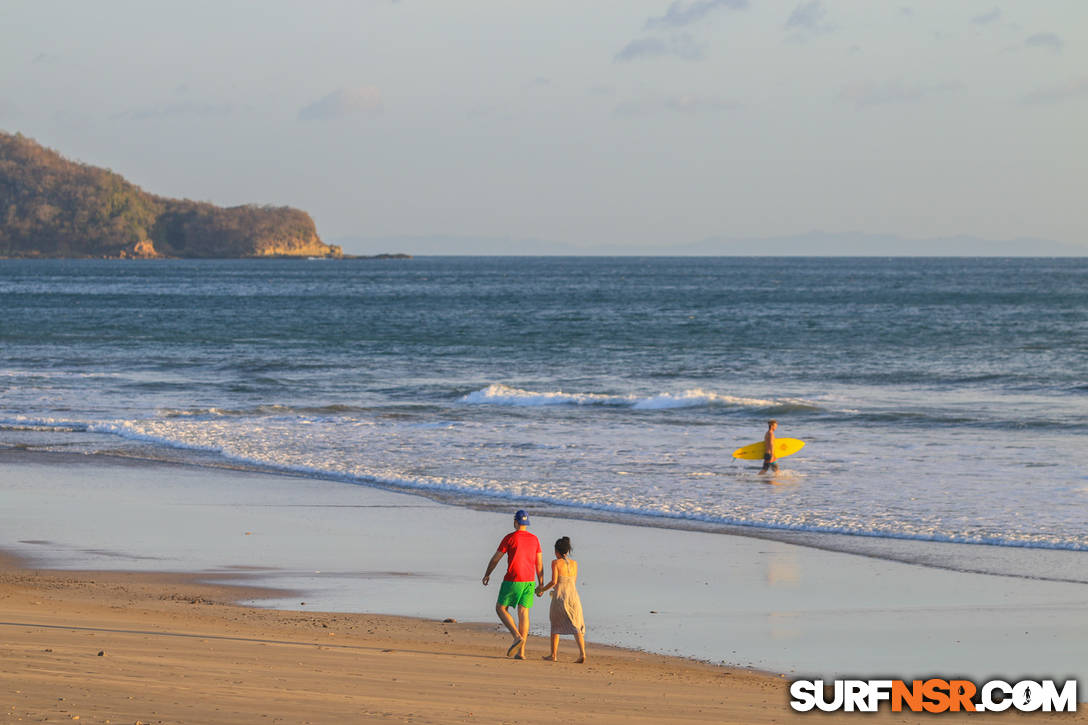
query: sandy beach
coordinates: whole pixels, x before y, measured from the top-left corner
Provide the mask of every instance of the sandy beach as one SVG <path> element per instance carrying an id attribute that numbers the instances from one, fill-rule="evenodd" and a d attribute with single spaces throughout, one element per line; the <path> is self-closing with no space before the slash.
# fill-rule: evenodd
<path id="1" fill-rule="evenodd" d="M 509 640 L 492 613 L 496 587 L 479 586 L 485 561 L 510 525 L 509 514 L 452 506 L 409 494 L 306 478 L 172 464 L 8 450 L 0 461 L 5 506 L 0 511 L 0 549 L 8 552 L 0 579 L 0 669 L 6 721 L 189 723 L 391 721 L 404 722 L 789 722 L 803 716 L 847 721 L 858 714 L 799 715 L 788 708 L 787 683 L 800 677 L 952 675 L 1083 679 L 1086 595 L 1083 584 L 964 573 L 745 537 L 536 516 L 532 527 L 547 546 L 558 533 L 572 536 L 581 565 L 579 586 L 587 614 L 590 664 L 574 665 L 574 643 L 564 638 L 558 665 L 539 660 L 547 652 L 547 609 L 535 607 L 528 661 L 518 663 L 503 656 Z M 916 722 L 920 717 L 881 712 L 878 721 Z M 973 714 L 970 722 L 988 722 L 999 714 Z M 1033 712 L 1032 721 L 1056 717 Z"/>
<path id="2" fill-rule="evenodd" d="M 526 662 L 505 659 L 505 636 L 489 626 L 361 614 L 294 613 L 237 606 L 230 599 L 256 593 L 198 583 L 192 577 L 108 572 L 53 572 L 18 569 L 7 558 L 0 576 L 0 607 L 3 613 L 0 664 L 5 721 L 149 723 L 348 722 L 549 722 L 780 722 L 786 714 L 784 680 L 775 676 L 597 645 L 588 664 L 539 662 L 547 647 L 543 638 L 533 637 Z"/>
<path id="3" fill-rule="evenodd" d="M 547 650 L 544 638 L 532 637 L 529 661 L 517 662 L 503 657 L 504 636 L 489 626 L 374 615 L 282 612 L 234 605 L 231 598 L 258 593 L 199 583 L 193 577 L 109 572 L 56 572 L 21 569 L 7 556 L 0 565 L 1 632 L 0 676 L 5 722 L 168 723 L 331 723 L 335 722 L 490 723 L 590 722 L 595 723 L 782 723 L 816 717 L 826 721 L 849 721 L 858 715 L 798 715 L 787 708 L 787 681 L 780 676 L 597 645 L 588 664 L 541 662 L 535 657 Z M 1073 716 L 1030 714 L 1031 722 L 1088 720 L 1083 711 Z M 925 718 L 881 712 L 875 717 L 882 722 L 920 722 Z M 977 723 L 997 721 L 998 715 L 945 716 Z"/>

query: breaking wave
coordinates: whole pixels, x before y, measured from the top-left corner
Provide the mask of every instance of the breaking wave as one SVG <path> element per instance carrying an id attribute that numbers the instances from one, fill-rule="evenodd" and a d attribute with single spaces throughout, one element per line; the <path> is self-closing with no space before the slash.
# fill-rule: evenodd
<path id="1" fill-rule="evenodd" d="M 605 406 L 622 407 L 638 410 L 663 410 L 683 408 L 719 407 L 730 408 L 794 411 L 815 411 L 821 409 L 815 403 L 796 399 L 767 399 L 727 395 L 695 388 L 676 393 L 665 392 L 649 396 L 590 393 L 569 393 L 561 391 L 540 392 L 521 389 L 497 383 L 463 396 L 459 401 L 465 404 L 519 406 L 527 407 L 544 406 Z"/>

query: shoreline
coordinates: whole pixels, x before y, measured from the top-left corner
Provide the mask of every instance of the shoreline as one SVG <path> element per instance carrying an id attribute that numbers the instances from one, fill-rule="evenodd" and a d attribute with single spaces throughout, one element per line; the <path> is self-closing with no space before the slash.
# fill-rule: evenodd
<path id="1" fill-rule="evenodd" d="M 771 675 L 600 645 L 592 647 L 587 665 L 573 665 L 569 647 L 560 649 L 568 660 L 550 664 L 536 657 L 548 651 L 546 639 L 531 636 L 529 661 L 515 662 L 502 656 L 508 636 L 496 627 L 382 615 L 285 612 L 241 606 L 234 602 L 245 590 L 200 582 L 200 575 L 28 570 L 12 556 L 0 554 L 0 600 L 3 604 L 0 680 L 9 694 L 8 719 L 203 723 L 372 721 L 451 722 L 554 722 L 573 717 L 604 723 L 661 722 L 682 715 L 687 722 L 753 723 L 790 719 L 784 679 Z M 523 706 L 513 708 L 505 690 L 510 687 Z"/>
<path id="2" fill-rule="evenodd" d="M 672 722 L 748 725 L 804 722 L 809 715 L 790 710 L 787 676 L 592 643 L 589 663 L 575 664 L 573 642 L 560 642 L 560 662 L 543 662 L 537 655 L 548 652 L 547 638 L 530 635 L 528 661 L 508 660 L 503 653 L 509 638 L 501 626 L 404 616 L 271 610 L 239 604 L 238 599 L 264 590 L 207 581 L 207 575 L 32 569 L 19 557 L 0 551 L 0 632 L 0 683 L 9 694 L 8 720 L 219 724 L 283 722 L 518 723 L 592 722 L 607 725 Z M 931 718 L 925 713 L 892 713 L 886 709 L 866 716 L 882 723 L 925 723 Z M 949 722 L 1003 723 L 1007 713 L 944 713 Z M 1032 722 L 1088 722 L 1088 712 L 1082 707 L 1078 713 L 1030 713 Z M 818 714 L 824 722 L 855 722 L 856 713 Z"/>
<path id="3" fill-rule="evenodd" d="M 670 531 L 687 531 L 783 543 L 829 552 L 846 554 L 960 573 L 1013 577 L 1036 581 L 1088 584 L 1088 551 L 1040 546 L 998 544 L 987 542 L 960 542 L 896 536 L 877 536 L 848 532 L 830 532 L 723 523 L 606 510 L 547 502 L 527 501 L 520 503 L 513 499 L 406 486 L 382 481 L 347 480 L 341 476 L 311 471 L 294 471 L 229 459 L 217 453 L 196 451 L 157 444 L 152 445 L 157 452 L 177 453 L 177 457 L 154 457 L 128 453 L 121 450 L 89 454 L 39 450 L 25 444 L 0 446 L 0 465 L 9 457 L 67 465 L 78 465 L 97 460 L 135 466 L 178 466 L 202 470 L 212 470 L 305 479 L 372 489 L 423 498 L 438 504 L 484 512 L 504 512 L 512 506 L 529 506 L 542 514 L 561 519 L 612 524 Z M 993 550 L 997 556 L 976 556 L 977 551 Z M 187 455 L 197 453 L 207 460 L 194 460 Z"/>
<path id="4" fill-rule="evenodd" d="M 791 710 L 786 676 L 597 644 L 591 645 L 589 662 L 579 666 L 572 642 L 561 642 L 559 663 L 543 662 L 536 656 L 549 650 L 546 637 L 530 636 L 528 660 L 519 663 L 502 655 L 509 638 L 500 626 L 388 615 L 298 612 L 248 607 L 237 603 L 241 596 L 262 593 L 236 584 L 207 583 L 200 574 L 30 569 L 19 557 L 0 551 L 0 594 L 4 615 L 0 625 L 0 682 L 8 695 L 7 719 L 40 721 L 216 723 L 287 722 L 312 723 L 355 721 L 438 723 L 483 722 L 551 723 L 572 720 L 613 725 L 683 721 L 745 725 L 804 721 L 807 716 Z M 1087 722 L 1088 711 L 1077 713 L 1031 713 L 1032 722 Z M 868 715 L 880 722 L 923 723 L 929 715 L 884 711 Z M 992 723 L 1004 714 L 945 713 L 951 722 Z M 824 722 L 853 722 L 854 713 L 823 713 Z"/>
<path id="5" fill-rule="evenodd" d="M 1088 604 L 1088 590 L 1083 585 L 956 572 L 754 538 L 568 519 L 533 512 L 533 530 L 545 545 L 556 534 L 570 535 L 575 544 L 591 649 L 600 643 L 789 676 L 836 677 L 870 673 L 907 677 L 944 671 L 976 677 L 1052 674 L 1088 681 L 1079 652 L 1088 646 L 1088 629 L 1081 613 Z M 422 496 L 295 476 L 91 456 L 0 456 L 7 506 L 0 513 L 0 546 L 45 568 L 76 571 L 125 570 L 136 576 L 184 571 L 224 584 L 261 587 L 246 603 L 265 611 L 391 614 L 432 621 L 450 618 L 498 628 L 493 609 L 496 587 L 482 588 L 479 581 L 486 559 L 510 526 L 509 511 L 490 512 L 439 503 Z M 544 635 L 548 617 L 538 609 L 530 633 Z"/>

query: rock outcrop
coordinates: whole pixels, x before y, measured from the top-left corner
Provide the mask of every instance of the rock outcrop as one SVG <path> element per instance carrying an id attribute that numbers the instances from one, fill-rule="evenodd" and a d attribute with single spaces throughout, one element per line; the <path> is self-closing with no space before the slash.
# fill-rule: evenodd
<path id="1" fill-rule="evenodd" d="M 149 240 L 143 240 L 132 244 L 122 249 L 119 254 L 120 258 L 143 259 L 151 259 L 164 257 L 155 248 L 153 243 Z"/>
<path id="2" fill-rule="evenodd" d="M 22 135 L 0 132 L 0 256 L 12 257 L 225 258 L 293 256 L 342 257 L 340 248 L 322 242 L 308 213 L 289 207 L 246 205 L 226 208 L 207 203 L 161 197 L 144 191 L 110 170 L 74 162 Z"/>

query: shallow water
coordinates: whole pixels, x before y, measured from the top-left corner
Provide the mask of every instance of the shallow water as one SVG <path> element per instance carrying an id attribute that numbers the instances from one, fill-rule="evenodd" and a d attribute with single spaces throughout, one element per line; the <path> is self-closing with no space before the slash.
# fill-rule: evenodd
<path id="1" fill-rule="evenodd" d="M 866 541 L 923 540 L 1088 551 L 1088 260 L 427 258 L 329 263 L 298 261 L 0 261 L 0 444 L 246 465 L 428 492 L 470 504 L 501 500 L 520 507 L 572 507 L 586 516 L 648 520 L 662 527 L 744 527 L 761 532 L 840 533 L 841 547 L 867 549 Z M 768 479 L 728 453 L 761 437 L 768 417 L 780 419 L 779 435 L 802 438 L 808 445 Z"/>
<path id="2" fill-rule="evenodd" d="M 531 529 L 547 548 L 561 534 L 573 538 L 591 653 L 604 643 L 825 679 L 844 676 L 928 677 L 937 674 L 1013 680 L 1044 676 L 1088 682 L 1083 653 L 1088 642 L 1088 589 L 1082 584 L 958 573 L 744 537 L 554 518 L 533 514 Z M 494 627 L 496 655 L 509 643 L 494 614 L 497 578 L 486 588 L 480 582 L 487 560 L 512 523 L 509 509 L 499 513 L 439 505 L 422 497 L 309 478 L 119 460 L 115 458 L 0 450 L 0 549 L 30 557 L 33 566 L 71 569 L 199 572 L 247 584 L 293 590 L 255 603 L 289 610 L 373 612 L 487 623 Z M 944 549 L 984 549 L 994 554 L 1084 556 L 1078 552 L 910 542 L 939 556 Z M 546 598 L 533 609 L 533 633 L 547 635 Z M 572 640 L 560 644 L 564 658 L 574 651 Z"/>

